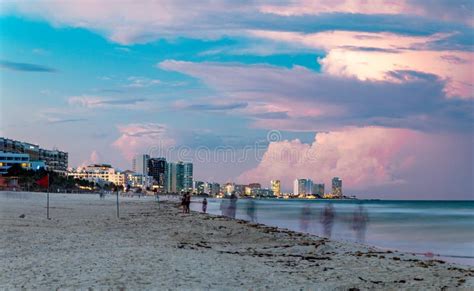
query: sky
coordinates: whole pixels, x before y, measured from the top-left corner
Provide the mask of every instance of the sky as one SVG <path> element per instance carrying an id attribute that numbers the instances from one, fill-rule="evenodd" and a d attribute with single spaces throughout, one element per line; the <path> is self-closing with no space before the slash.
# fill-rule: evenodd
<path id="1" fill-rule="evenodd" d="M 142 153 L 193 162 L 195 180 L 244 183 L 259 182 L 266 188 L 273 179 L 280 179 L 284 190 L 291 191 L 294 178 L 308 178 L 329 188 L 332 177 L 339 176 L 343 181 L 344 194 L 366 198 L 405 199 L 473 199 L 474 85 L 474 3 L 466 0 L 300 0 L 258 1 L 203 0 L 198 3 L 177 0 L 111 1 L 85 0 L 6 1 L 0 3 L 0 135 L 69 152 L 69 165 L 75 167 L 96 163 L 108 163 L 119 169 L 130 169 L 133 156 Z"/>

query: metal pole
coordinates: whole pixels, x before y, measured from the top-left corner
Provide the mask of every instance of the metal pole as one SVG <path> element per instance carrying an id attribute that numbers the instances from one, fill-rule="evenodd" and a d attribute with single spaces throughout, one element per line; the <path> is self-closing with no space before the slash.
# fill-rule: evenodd
<path id="1" fill-rule="evenodd" d="M 117 213 L 117 218 L 119 218 L 119 192 L 117 189 L 116 195 L 116 199 Z"/>
<path id="2" fill-rule="evenodd" d="M 50 201 L 49 196 L 49 189 L 48 187 L 47 198 L 47 217 L 48 221 L 50 219 L 49 212 L 49 199 Z"/>

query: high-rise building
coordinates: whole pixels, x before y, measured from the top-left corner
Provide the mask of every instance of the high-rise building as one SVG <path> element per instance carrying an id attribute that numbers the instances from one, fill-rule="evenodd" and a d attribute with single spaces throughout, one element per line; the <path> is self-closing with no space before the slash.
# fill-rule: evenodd
<path id="1" fill-rule="evenodd" d="M 342 197 L 343 194 L 342 189 L 342 180 L 338 177 L 334 177 L 332 180 L 332 192 L 333 196 L 338 197 Z"/>
<path id="2" fill-rule="evenodd" d="M 197 194 L 201 194 L 208 193 L 209 189 L 208 188 L 208 184 L 202 181 L 195 181 L 193 182 L 194 186 L 193 189 L 193 193 Z"/>
<path id="3" fill-rule="evenodd" d="M 184 173 L 184 163 L 181 161 L 180 161 L 176 163 L 176 192 L 179 193 L 183 192 L 184 190 L 184 178 L 185 174 Z"/>
<path id="4" fill-rule="evenodd" d="M 313 193 L 313 181 L 310 179 L 297 179 L 294 181 L 294 185 L 293 190 L 294 195 L 299 195 L 303 196 L 310 195 Z"/>
<path id="5" fill-rule="evenodd" d="M 148 161 L 148 176 L 152 176 L 159 188 L 164 190 L 166 185 L 166 160 L 167 159 L 159 157 L 161 158 L 150 158 Z"/>
<path id="6" fill-rule="evenodd" d="M 132 168 L 135 173 L 141 175 L 148 175 L 149 170 L 148 169 L 148 162 L 150 158 L 150 156 L 146 154 L 139 154 L 141 155 L 136 155 L 133 159 L 132 164 Z"/>
<path id="7" fill-rule="evenodd" d="M 185 162 L 187 163 L 183 163 L 183 191 L 189 191 L 189 192 L 193 191 L 193 164 L 190 162 Z"/>
<path id="8" fill-rule="evenodd" d="M 276 196 L 280 196 L 281 194 L 281 185 L 280 180 L 272 180 L 271 183 L 271 188 L 272 190 L 274 195 Z"/>
<path id="9" fill-rule="evenodd" d="M 306 195 L 312 195 L 313 193 L 313 186 L 314 184 L 312 180 L 310 179 L 306 179 Z"/>
<path id="10" fill-rule="evenodd" d="M 171 163 L 167 163 L 166 174 L 166 192 L 170 193 L 174 193 L 178 192 L 176 190 L 176 163 L 175 163 L 169 162 Z"/>
<path id="11" fill-rule="evenodd" d="M 315 184 L 314 183 L 313 188 L 312 194 L 317 195 L 321 197 L 323 197 L 324 196 L 325 186 L 324 184 Z"/>

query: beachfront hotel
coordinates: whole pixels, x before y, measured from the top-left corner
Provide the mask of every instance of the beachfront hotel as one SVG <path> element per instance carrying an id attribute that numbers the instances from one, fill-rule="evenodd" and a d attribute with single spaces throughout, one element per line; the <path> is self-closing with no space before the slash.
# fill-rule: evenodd
<path id="1" fill-rule="evenodd" d="M 67 172 L 67 176 L 72 177 L 75 179 L 80 179 L 89 181 L 94 182 L 101 185 L 111 183 L 118 186 L 126 186 L 126 176 L 125 174 L 114 169 L 111 165 L 105 164 L 93 164 L 88 166 L 76 169 L 72 169 Z"/>
<path id="2" fill-rule="evenodd" d="M 4 152 L 3 157 L 7 158 L 2 163 L 2 171 L 4 171 L 10 167 L 14 163 L 20 161 L 25 162 L 24 168 L 31 169 L 39 169 L 38 167 L 57 172 L 66 173 L 68 166 L 68 153 L 56 149 L 50 150 L 42 148 L 38 145 L 26 142 L 0 137 L 0 152 Z M 17 156 L 14 154 L 24 154 L 21 156 Z M 28 155 L 27 162 L 24 155 Z"/>

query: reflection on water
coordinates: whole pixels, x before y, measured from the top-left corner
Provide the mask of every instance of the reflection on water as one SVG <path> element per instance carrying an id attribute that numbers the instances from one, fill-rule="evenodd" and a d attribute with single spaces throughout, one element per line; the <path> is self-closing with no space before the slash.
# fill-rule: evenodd
<path id="1" fill-rule="evenodd" d="M 365 201 L 357 200 L 334 201 L 320 200 L 284 200 L 268 199 L 264 200 L 242 199 L 208 199 L 208 214 L 223 215 L 236 218 L 318 235 L 330 237 L 334 239 L 365 243 L 381 247 L 419 253 L 431 253 L 445 255 L 444 259 L 474 266 L 474 201 L 377 201 L 369 200 Z M 191 207 L 196 211 L 200 211 L 199 202 Z"/>

